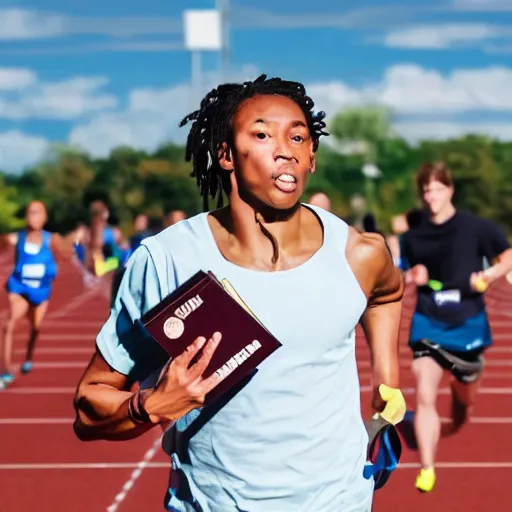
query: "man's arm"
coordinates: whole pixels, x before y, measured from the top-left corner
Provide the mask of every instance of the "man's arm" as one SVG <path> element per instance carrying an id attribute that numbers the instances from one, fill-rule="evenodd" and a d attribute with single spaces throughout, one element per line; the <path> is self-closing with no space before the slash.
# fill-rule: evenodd
<path id="1" fill-rule="evenodd" d="M 383 237 L 375 234 L 358 234 L 359 240 L 355 240 L 349 259 L 363 290 L 368 298 L 368 305 L 361 319 L 361 323 L 370 348 L 373 375 L 374 399 L 374 407 L 380 408 L 378 388 L 381 383 L 393 388 L 399 388 L 399 359 L 398 340 L 402 310 L 402 301 L 405 285 L 402 273 L 393 263 L 392 257 Z"/>
<path id="2" fill-rule="evenodd" d="M 478 227 L 479 231 L 480 246 L 483 254 L 492 265 L 483 272 L 472 274 L 471 279 L 472 286 L 478 279 L 482 279 L 489 285 L 505 276 L 512 271 L 512 250 L 505 234 L 496 224 L 486 219 L 481 219 Z"/>
<path id="3" fill-rule="evenodd" d="M 12 232 L 14 233 L 9 233 L 0 235 L 0 250 L 2 250 L 16 245 L 18 240 L 18 233 L 16 232 Z"/>
<path id="4" fill-rule="evenodd" d="M 503 252 L 496 258 L 494 260 L 491 266 L 482 273 L 485 280 L 488 284 L 498 280 L 512 271 L 512 248 L 508 248 Z"/>
<path id="5" fill-rule="evenodd" d="M 75 252 L 74 245 L 74 241 L 68 237 L 64 237 L 57 233 L 53 233 L 51 239 L 51 248 L 57 258 L 61 260 L 70 260 Z"/>

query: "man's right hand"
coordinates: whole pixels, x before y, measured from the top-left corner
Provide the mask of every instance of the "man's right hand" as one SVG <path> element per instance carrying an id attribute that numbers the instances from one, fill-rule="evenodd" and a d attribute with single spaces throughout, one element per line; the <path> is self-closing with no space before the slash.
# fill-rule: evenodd
<path id="1" fill-rule="evenodd" d="M 407 271 L 406 276 L 406 283 L 414 283 L 418 286 L 427 286 L 429 279 L 428 270 L 424 265 L 418 264 L 413 267 Z"/>
<path id="2" fill-rule="evenodd" d="M 151 423 L 174 422 L 192 410 L 202 406 L 208 393 L 218 385 L 223 379 L 215 373 L 206 378 L 202 376 L 222 338 L 222 334 L 216 331 L 208 341 L 203 337 L 198 337 L 182 354 L 171 361 L 164 367 L 157 384 L 153 390 L 144 394 L 143 401 L 144 408 L 149 415 Z M 204 346 L 203 351 L 197 361 L 191 367 L 190 364 Z"/>

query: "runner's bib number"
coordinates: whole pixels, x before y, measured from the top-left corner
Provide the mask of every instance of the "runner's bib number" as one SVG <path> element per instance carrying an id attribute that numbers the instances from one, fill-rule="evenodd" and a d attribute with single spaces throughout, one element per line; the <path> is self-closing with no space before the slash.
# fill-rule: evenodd
<path id="1" fill-rule="evenodd" d="M 21 274 L 23 279 L 40 279 L 44 278 L 46 271 L 46 265 L 37 263 L 38 264 L 26 264 L 22 266 L 22 270 Z"/>
<path id="2" fill-rule="evenodd" d="M 460 304 L 461 300 L 461 294 L 460 290 L 444 290 L 446 291 L 441 291 L 433 293 L 434 300 L 438 306 L 444 306 Z"/>

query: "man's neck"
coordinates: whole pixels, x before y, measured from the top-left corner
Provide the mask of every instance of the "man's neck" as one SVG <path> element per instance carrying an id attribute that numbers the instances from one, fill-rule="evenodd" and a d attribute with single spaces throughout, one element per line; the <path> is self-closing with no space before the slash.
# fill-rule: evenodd
<path id="1" fill-rule="evenodd" d="M 267 208 L 260 208 L 256 209 L 238 197 L 232 197 L 230 203 L 229 210 L 231 222 L 231 233 L 237 240 L 242 248 L 258 253 L 263 248 L 268 249 L 268 238 L 262 233 L 259 222 L 274 236 L 281 250 L 286 252 L 287 248 L 296 244 L 300 237 L 302 216 L 302 209 L 299 205 L 291 211 L 279 212 L 281 211 L 273 211 Z"/>
<path id="2" fill-rule="evenodd" d="M 430 216 L 432 223 L 437 224 L 442 224 L 447 221 L 455 215 L 456 211 L 455 207 L 451 204 L 448 205 L 448 206 L 436 214 Z"/>

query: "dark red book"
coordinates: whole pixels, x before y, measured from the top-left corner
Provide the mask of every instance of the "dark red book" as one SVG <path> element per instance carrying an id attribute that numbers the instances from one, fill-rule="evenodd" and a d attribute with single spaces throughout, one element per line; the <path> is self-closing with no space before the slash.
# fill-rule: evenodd
<path id="1" fill-rule="evenodd" d="M 256 317 L 227 280 L 219 281 L 212 272 L 199 271 L 143 316 L 141 322 L 150 335 L 159 343 L 171 358 L 179 356 L 197 337 L 202 336 L 208 339 L 216 332 L 222 333 L 222 339 L 203 375 L 206 379 L 215 372 L 226 378 L 206 396 L 206 402 L 210 403 L 256 370 L 258 365 L 282 345 Z"/>

